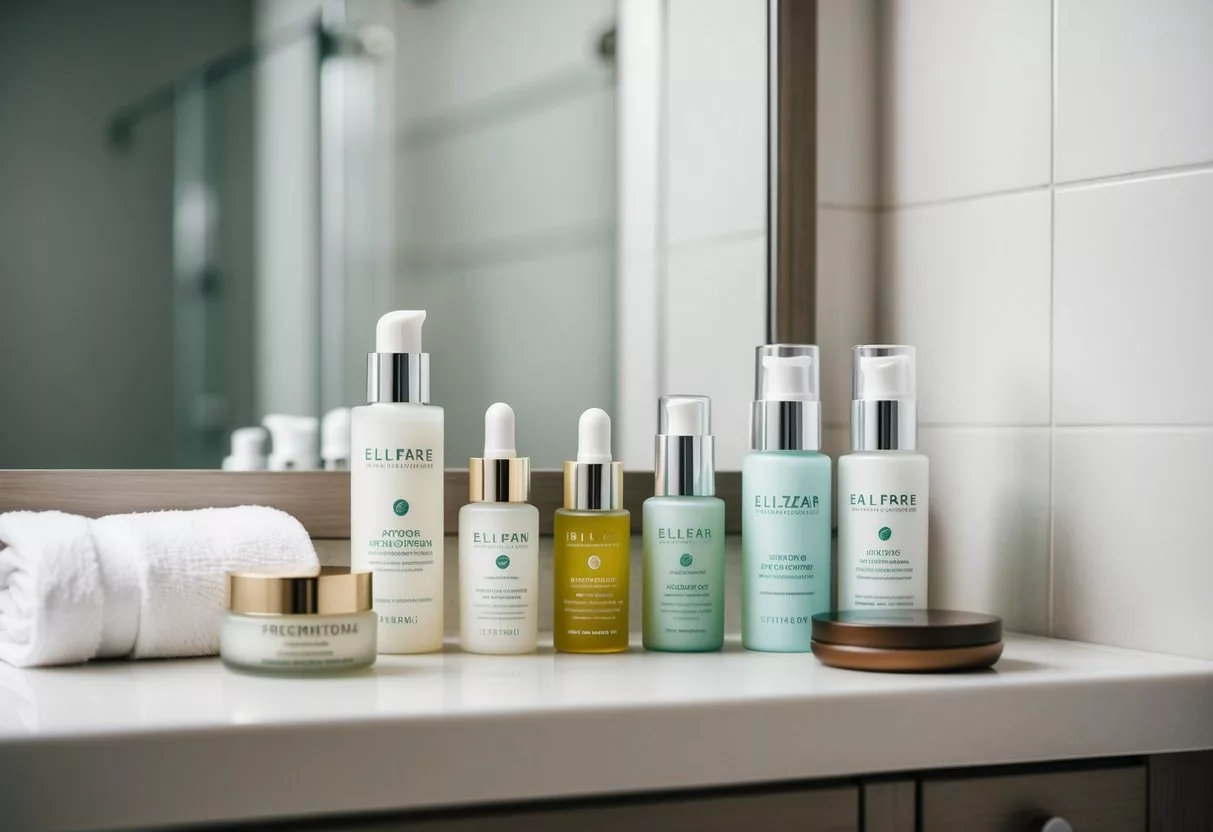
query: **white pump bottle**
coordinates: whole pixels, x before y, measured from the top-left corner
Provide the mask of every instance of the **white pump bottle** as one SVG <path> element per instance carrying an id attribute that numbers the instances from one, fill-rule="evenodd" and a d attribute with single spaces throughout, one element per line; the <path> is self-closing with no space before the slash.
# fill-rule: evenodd
<path id="1" fill-rule="evenodd" d="M 536 649 L 538 632 L 539 512 L 529 503 L 530 458 L 518 457 L 515 448 L 515 420 L 513 411 L 506 403 L 495 403 L 485 414 L 485 445 L 483 457 L 469 459 L 469 500 L 459 513 L 459 581 L 461 645 L 466 652 L 493 654 L 527 653 Z"/>
<path id="2" fill-rule="evenodd" d="M 379 616 L 378 647 L 379 653 L 417 653 L 441 650 L 443 641 L 443 546 L 444 416 L 443 409 L 429 404 L 429 356 L 422 351 L 421 329 L 427 313 L 408 309 L 382 315 L 376 329 L 376 351 L 368 356 L 368 405 L 351 411 L 351 565 L 356 570 L 373 570 L 374 607 Z"/>
<path id="3" fill-rule="evenodd" d="M 852 453 L 841 456 L 838 465 L 838 608 L 842 610 L 928 608 L 928 584 L 929 460 L 917 451 L 917 433 L 914 347 L 901 345 L 866 345 L 853 348 Z"/>

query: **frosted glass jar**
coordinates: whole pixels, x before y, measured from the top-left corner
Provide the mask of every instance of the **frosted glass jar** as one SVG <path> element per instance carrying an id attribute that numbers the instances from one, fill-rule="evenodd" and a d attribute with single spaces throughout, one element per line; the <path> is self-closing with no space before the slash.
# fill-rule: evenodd
<path id="1" fill-rule="evenodd" d="M 220 657 L 227 666 L 247 672 L 290 675 L 319 675 L 363 669 L 375 663 L 377 648 L 377 615 L 372 609 L 372 574 L 327 567 L 314 575 L 263 575 L 236 573 L 228 575 L 228 609 L 220 631 Z"/>

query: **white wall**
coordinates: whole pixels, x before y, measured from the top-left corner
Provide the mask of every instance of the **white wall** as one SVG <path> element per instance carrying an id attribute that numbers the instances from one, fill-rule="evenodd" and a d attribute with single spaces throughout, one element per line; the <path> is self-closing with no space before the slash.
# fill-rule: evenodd
<path id="1" fill-rule="evenodd" d="M 623 435 L 619 445 L 627 468 L 652 469 L 657 396 L 671 393 L 704 393 L 712 398 L 718 469 L 737 470 L 748 447 L 748 412 L 753 393 L 754 349 L 766 339 L 767 61 L 767 4 L 748 0 L 667 0 L 663 3 L 622 3 L 621 148 L 624 152 L 621 187 L 624 232 L 620 237 L 621 308 L 627 340 L 620 343 L 620 395 Z"/>
<path id="2" fill-rule="evenodd" d="M 1208 367 L 1208 318 L 1213 309 L 1213 236 L 1209 232 L 1213 203 L 1213 6 L 1201 0 L 920 0 L 879 5 L 881 41 L 880 264 L 880 337 L 918 345 L 922 448 L 932 457 L 932 604 L 999 612 L 1013 629 L 1213 659 L 1213 513 L 1213 374 Z"/>
<path id="3" fill-rule="evenodd" d="M 447 457 L 454 466 L 483 449 L 483 412 L 495 400 L 509 401 L 517 412 L 518 446 L 539 467 L 556 467 L 575 453 L 577 418 L 589 406 L 614 410 L 615 346 L 614 274 L 616 90 L 611 71 L 595 53 L 596 39 L 615 22 L 615 3 L 608 0 L 570 3 L 563 0 L 445 0 L 432 4 L 398 3 L 397 196 L 400 274 L 395 304 L 428 310 L 426 341 L 432 364 L 432 399 L 447 408 Z"/>

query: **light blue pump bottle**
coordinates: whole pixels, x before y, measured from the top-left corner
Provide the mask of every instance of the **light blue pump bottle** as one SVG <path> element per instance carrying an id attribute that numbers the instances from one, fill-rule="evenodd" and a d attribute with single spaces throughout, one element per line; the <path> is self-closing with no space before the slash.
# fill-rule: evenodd
<path id="1" fill-rule="evenodd" d="M 753 403 L 751 417 L 751 451 L 742 462 L 742 551 L 742 641 L 746 649 L 769 652 L 808 652 L 811 648 L 811 616 L 831 610 L 831 459 L 820 452 L 819 352 L 815 345 L 768 345 L 757 348 L 757 400 Z"/>
<path id="2" fill-rule="evenodd" d="M 724 639 L 725 540 L 724 535 L 725 504 L 715 496 L 714 442 L 710 429 L 710 400 L 703 396 L 666 396 L 659 403 L 655 474 L 655 496 L 646 499 L 643 508 L 643 644 L 646 649 L 677 652 L 702 652 L 722 649 Z"/>

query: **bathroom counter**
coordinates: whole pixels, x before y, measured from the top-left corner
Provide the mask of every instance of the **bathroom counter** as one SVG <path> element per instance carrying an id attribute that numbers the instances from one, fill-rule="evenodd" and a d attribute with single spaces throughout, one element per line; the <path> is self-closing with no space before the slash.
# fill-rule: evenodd
<path id="1" fill-rule="evenodd" d="M 23 671 L 0 664 L 0 814 L 6 828 L 110 828 L 431 807 L 850 776 L 869 773 L 1153 753 L 1213 748 L 1213 663 L 1012 634 L 996 670 L 962 675 L 919 676 L 870 674 L 826 668 L 807 655 L 747 653 L 732 639 L 723 654 L 651 654 L 637 648 L 617 656 L 555 655 L 549 648 L 528 657 L 489 657 L 462 654 L 450 643 L 444 654 L 382 658 L 374 670 L 357 676 L 294 680 L 238 675 L 212 659 L 115 663 Z"/>

